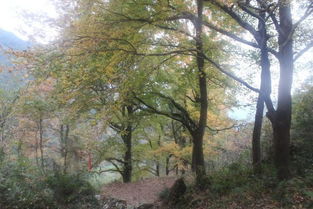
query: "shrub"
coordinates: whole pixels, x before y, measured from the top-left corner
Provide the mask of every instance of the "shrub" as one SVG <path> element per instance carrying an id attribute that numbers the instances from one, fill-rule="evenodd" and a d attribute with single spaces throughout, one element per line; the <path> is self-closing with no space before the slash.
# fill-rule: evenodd
<path id="1" fill-rule="evenodd" d="M 313 145 L 313 136 L 312 132 L 313 124 L 313 113 L 312 109 L 313 101 L 313 86 L 306 86 L 302 91 L 295 94 L 293 100 L 294 104 L 293 105 L 292 126 L 291 137 L 292 135 L 291 145 L 292 165 L 297 173 L 305 177 L 308 169 L 313 169 L 312 164 L 313 166 L 313 151 L 312 153 Z"/>
<path id="2" fill-rule="evenodd" d="M 82 175 L 72 174 L 62 174 L 56 171 L 47 171 L 43 173 L 33 166 L 29 160 L 21 157 L 16 161 L 3 160 L 0 164 L 0 208 L 3 209 L 75 209 L 98 209 L 98 203 L 95 197 L 95 190 Z M 50 173 L 54 173 L 51 175 L 46 175 Z"/>
<path id="3" fill-rule="evenodd" d="M 159 194 L 159 198 L 160 200 L 164 200 L 168 199 L 170 191 L 170 189 L 166 187 L 166 188 L 163 189 Z"/>
<path id="4" fill-rule="evenodd" d="M 3 162 L 0 168 L 0 208 L 7 209 L 28 209 L 30 208 L 35 209 L 56 208 L 53 202 L 52 197 L 52 191 L 47 188 L 45 182 L 41 180 L 39 172 L 33 172 L 33 168 L 30 163 L 27 159 L 20 159 L 16 162 Z"/>
<path id="5" fill-rule="evenodd" d="M 83 204 L 92 205 L 97 206 L 97 201 L 95 197 L 95 191 L 88 181 L 84 179 L 82 175 L 76 174 L 64 174 L 56 172 L 56 173 L 48 177 L 46 181 L 49 187 L 53 192 L 53 197 L 56 202 L 61 205 L 66 205 L 68 206 L 78 204 L 82 205 Z"/>
<path id="6" fill-rule="evenodd" d="M 279 201 L 285 206 L 291 206 L 300 205 L 305 207 L 303 208 L 312 208 L 313 206 L 313 176 L 312 174 L 305 177 L 298 176 L 286 181 L 280 182 L 277 187 L 275 191 L 274 197 Z"/>
<path id="7" fill-rule="evenodd" d="M 252 174 L 252 171 L 244 166 L 241 165 L 236 163 L 233 163 L 227 167 L 220 170 L 210 175 L 211 183 L 210 189 L 215 193 L 220 194 L 225 194 L 230 192 L 234 189 L 245 185 L 249 182 L 249 178 Z"/>

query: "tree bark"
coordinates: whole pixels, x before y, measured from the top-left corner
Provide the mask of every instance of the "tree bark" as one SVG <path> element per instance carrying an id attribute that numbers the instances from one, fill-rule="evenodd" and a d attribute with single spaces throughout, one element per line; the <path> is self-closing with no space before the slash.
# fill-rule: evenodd
<path id="1" fill-rule="evenodd" d="M 252 158 L 253 162 L 252 162 L 255 175 L 261 173 L 261 144 L 260 142 L 262 125 L 263 121 L 264 103 L 264 101 L 261 95 L 258 96 L 258 97 L 256 109 L 255 119 L 253 131 L 252 140 Z"/>
<path id="2" fill-rule="evenodd" d="M 292 38 L 293 28 L 290 2 L 286 0 L 279 3 L 279 11 L 280 27 L 278 40 L 279 42 L 279 55 L 280 73 L 280 77 L 278 91 L 278 103 L 273 125 L 274 134 L 274 147 L 275 153 L 274 158 L 277 169 L 277 175 L 280 180 L 288 179 L 290 177 L 289 162 L 290 129 L 291 125 L 291 114 L 292 108 L 291 91 L 293 76 L 293 42 Z"/>
<path id="3" fill-rule="evenodd" d="M 35 142 L 35 150 L 36 164 L 39 169 L 40 169 L 39 161 L 38 157 L 39 159 L 38 154 L 39 143 L 38 134 L 38 130 L 36 131 Z"/>
<path id="4" fill-rule="evenodd" d="M 168 156 L 166 157 L 165 168 L 165 172 L 166 176 L 168 176 L 170 171 L 169 168 L 169 166 L 170 156 Z"/>
<path id="5" fill-rule="evenodd" d="M 159 178 L 160 174 L 160 164 L 157 160 L 156 165 L 156 169 L 155 167 L 156 171 L 156 176 L 158 176 Z"/>
<path id="6" fill-rule="evenodd" d="M 42 124 L 43 122 L 42 117 L 40 117 L 39 122 L 39 147 L 40 151 L 41 165 L 41 169 L 44 170 L 44 158 L 43 143 L 43 129 Z"/>
<path id="7" fill-rule="evenodd" d="M 198 133 L 193 136 L 193 141 L 192 160 L 192 169 L 196 174 L 196 178 L 197 183 L 201 183 L 201 181 L 203 178 L 205 174 L 204 158 L 203 149 L 203 135 L 201 135 Z"/>
<path id="8" fill-rule="evenodd" d="M 158 159 L 156 159 L 156 176 L 158 176 L 159 178 L 160 174 L 160 163 Z M 159 135 L 157 143 L 160 148 L 161 145 L 161 135 Z M 161 125 L 161 130 L 163 130 L 162 126 Z"/>
<path id="9" fill-rule="evenodd" d="M 203 138 L 205 130 L 207 123 L 208 100 L 207 91 L 207 81 L 206 74 L 204 70 L 204 56 L 203 49 L 202 32 L 202 28 L 203 22 L 202 24 L 203 12 L 203 0 L 197 0 L 197 9 L 198 17 L 196 21 L 195 20 L 196 38 L 197 59 L 198 77 L 198 83 L 200 91 L 200 116 L 197 129 L 192 133 L 193 141 L 192 164 L 192 169 L 196 174 L 196 180 L 198 184 L 200 183 L 203 178 L 205 174 L 205 168 L 203 150 Z"/>
<path id="10" fill-rule="evenodd" d="M 132 174 L 132 132 L 132 122 L 130 121 L 133 113 L 133 108 L 130 106 L 128 106 L 126 107 L 128 116 L 127 120 L 127 125 L 125 131 L 125 133 L 122 133 L 122 137 L 126 150 L 124 156 L 124 162 L 123 177 L 123 181 L 124 183 L 131 182 Z"/>
<path id="11" fill-rule="evenodd" d="M 65 129 L 64 131 L 64 126 L 63 123 L 60 127 L 60 138 L 62 145 L 61 150 L 62 148 L 63 162 L 63 172 L 66 173 L 67 171 L 68 162 L 67 164 L 68 151 L 68 143 L 69 129 L 69 125 L 65 125 Z"/>
<path id="12" fill-rule="evenodd" d="M 258 32 L 255 38 L 256 38 L 258 44 L 261 50 L 260 62 L 261 68 L 261 81 L 260 88 L 261 94 L 258 95 L 258 99 L 257 101 L 255 119 L 253 132 L 252 139 L 252 154 L 254 173 L 257 174 L 261 173 L 261 132 L 263 120 L 264 106 L 264 99 L 265 95 L 270 99 L 271 91 L 271 78 L 270 65 L 268 49 L 267 42 L 267 33 L 266 24 L 263 20 L 259 20 L 258 28 Z M 264 19 L 265 17 L 265 10 L 260 12 L 260 17 Z M 264 9 L 266 8 L 261 8 Z"/>

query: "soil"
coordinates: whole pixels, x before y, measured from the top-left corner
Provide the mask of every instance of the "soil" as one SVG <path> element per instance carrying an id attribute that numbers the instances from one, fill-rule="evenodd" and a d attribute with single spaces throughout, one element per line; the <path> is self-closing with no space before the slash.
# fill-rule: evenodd
<path id="1" fill-rule="evenodd" d="M 127 205 L 139 207 L 137 206 L 148 203 L 153 203 L 158 202 L 159 198 L 159 194 L 166 188 L 171 188 L 175 181 L 177 177 L 163 177 L 159 178 L 152 178 L 146 179 L 131 183 L 126 183 L 116 182 L 106 185 L 102 189 L 102 197 L 109 197 L 127 201 Z"/>

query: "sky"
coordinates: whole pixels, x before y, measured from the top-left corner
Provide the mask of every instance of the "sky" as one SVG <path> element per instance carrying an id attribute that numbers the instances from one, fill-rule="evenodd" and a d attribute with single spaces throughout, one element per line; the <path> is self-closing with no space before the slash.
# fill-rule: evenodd
<path id="1" fill-rule="evenodd" d="M 24 40 L 28 39 L 26 34 L 32 31 L 31 27 L 27 23 L 27 19 L 23 17 L 23 14 L 28 13 L 28 14 L 45 15 L 49 17 L 56 17 L 57 15 L 51 0 L 0 0 L 0 28 L 12 32 Z M 41 25 L 36 27 L 46 27 Z"/>

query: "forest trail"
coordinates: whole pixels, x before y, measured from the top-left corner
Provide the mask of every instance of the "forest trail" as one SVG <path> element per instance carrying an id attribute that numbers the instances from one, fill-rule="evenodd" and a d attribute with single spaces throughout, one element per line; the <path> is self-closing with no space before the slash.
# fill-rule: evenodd
<path id="1" fill-rule="evenodd" d="M 170 188 L 174 183 L 177 177 L 161 177 L 159 178 L 152 178 L 141 180 L 136 182 L 128 183 L 115 182 L 104 186 L 102 189 L 102 197 L 108 197 L 126 201 L 127 205 L 138 206 L 147 203 L 153 203 L 159 200 L 159 194 L 166 188 Z"/>

